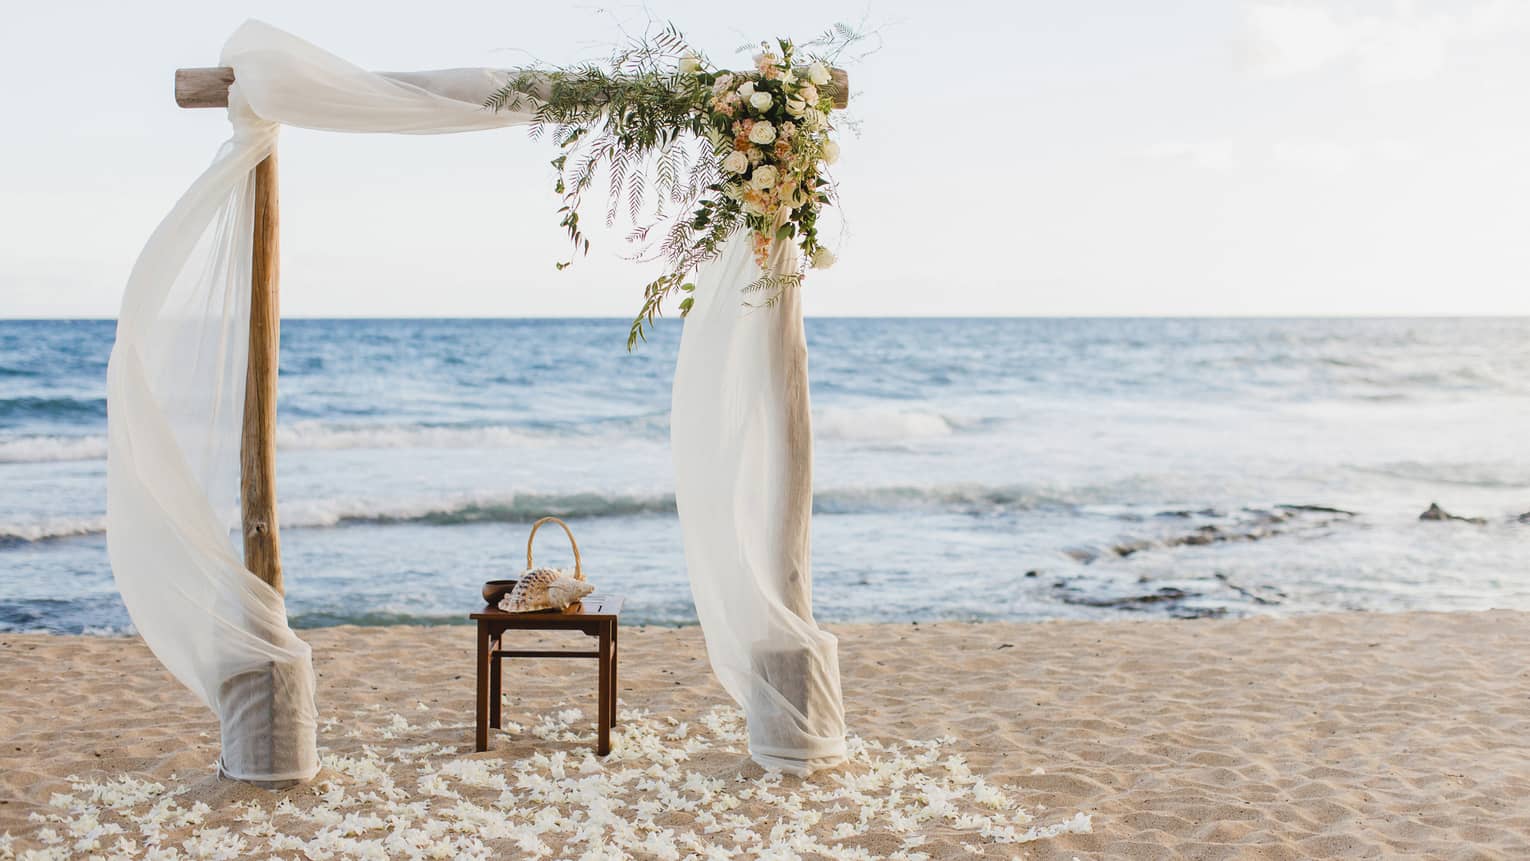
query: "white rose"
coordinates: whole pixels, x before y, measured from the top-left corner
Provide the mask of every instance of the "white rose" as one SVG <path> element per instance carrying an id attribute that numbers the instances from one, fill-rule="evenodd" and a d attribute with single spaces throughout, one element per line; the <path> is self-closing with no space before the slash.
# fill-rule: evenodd
<path id="1" fill-rule="evenodd" d="M 754 169 L 749 181 L 752 187 L 760 191 L 768 191 L 774 186 L 778 178 L 777 169 L 771 165 L 762 165 Z"/>
<path id="2" fill-rule="evenodd" d="M 755 123 L 752 127 L 749 133 L 749 140 L 755 144 L 764 145 L 768 145 L 774 142 L 776 138 L 776 132 L 774 126 L 768 121 L 761 120 Z"/>
<path id="3" fill-rule="evenodd" d="M 747 156 L 743 151 L 735 150 L 724 159 L 723 164 L 724 169 L 735 174 L 740 174 L 746 171 L 749 165 L 749 161 Z"/>
<path id="4" fill-rule="evenodd" d="M 679 72 L 682 74 L 695 74 L 701 71 L 701 62 L 699 57 L 694 54 L 687 54 L 679 60 Z"/>
<path id="5" fill-rule="evenodd" d="M 800 89 L 798 94 L 800 98 L 812 106 L 816 107 L 820 98 L 817 88 L 811 85 L 807 85 Z"/>
<path id="6" fill-rule="evenodd" d="M 738 88 L 737 92 L 740 97 L 744 99 L 749 99 L 755 92 L 754 83 L 751 81 L 747 81 Z"/>
<path id="7" fill-rule="evenodd" d="M 837 142 L 830 140 L 825 143 L 822 149 L 822 156 L 825 163 L 831 165 L 837 162 L 840 154 L 840 149 Z"/>
<path id="8" fill-rule="evenodd" d="M 807 76 L 812 83 L 818 85 L 822 85 L 827 84 L 830 80 L 830 73 L 827 67 L 819 62 L 814 62 L 807 67 Z"/>
<path id="9" fill-rule="evenodd" d="M 812 268 L 819 269 L 827 269 L 833 266 L 836 261 L 835 255 L 829 249 L 822 247 L 818 247 L 814 252 L 812 256 Z"/>
<path id="10" fill-rule="evenodd" d="M 756 111 L 763 113 L 771 107 L 773 101 L 771 94 L 767 92 L 756 92 L 748 98 L 751 105 Z"/>
<path id="11" fill-rule="evenodd" d="M 785 106 L 787 113 L 793 116 L 800 117 L 806 109 L 807 103 L 800 99 L 787 98 Z"/>

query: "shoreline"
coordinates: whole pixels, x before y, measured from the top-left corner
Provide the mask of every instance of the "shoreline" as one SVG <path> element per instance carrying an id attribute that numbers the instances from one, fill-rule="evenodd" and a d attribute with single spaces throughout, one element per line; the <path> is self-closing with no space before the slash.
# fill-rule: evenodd
<path id="1" fill-rule="evenodd" d="M 919 823 L 909 833 L 853 834 L 832 841 L 831 813 L 802 838 L 886 856 L 902 850 L 942 858 L 1354 857 L 1368 852 L 1511 858 L 1530 853 L 1530 744 L 1529 612 L 1327 613 L 1238 619 L 836 624 L 849 726 L 872 750 L 844 771 L 869 781 L 901 744 L 938 744 L 941 758 L 958 755 L 969 773 L 1005 790 L 1032 818 L 1009 838 L 1090 818 L 1092 829 L 1015 844 L 956 828 L 950 819 Z M 267 840 L 325 840 L 317 785 L 355 800 L 368 786 L 361 773 L 336 768 L 375 752 L 401 790 L 445 807 L 455 801 L 423 793 L 419 769 L 441 774 L 463 801 L 493 812 L 495 795 L 472 781 L 534 768 L 561 751 L 571 763 L 584 758 L 590 728 L 578 717 L 556 724 L 558 712 L 593 714 L 593 667 L 544 660 L 515 667 L 506 714 L 520 729 L 496 734 L 488 753 L 471 754 L 472 642 L 468 627 L 440 626 L 303 628 L 314 649 L 320 685 L 320 743 L 331 763 L 314 785 L 272 795 L 214 779 L 217 723 L 136 641 L 120 637 L 0 633 L 0 684 L 14 693 L 0 707 L 0 834 L 12 834 L 11 852 L 44 847 L 43 830 L 68 839 L 64 822 L 28 822 L 29 814 L 64 817 L 89 794 L 67 776 L 100 783 L 125 776 L 160 784 L 200 820 L 167 830 L 174 846 L 217 827 L 266 855 Z M 622 708 L 631 710 L 620 756 L 661 756 L 664 749 L 700 744 L 683 767 L 733 785 L 755 785 L 764 774 L 738 752 L 718 716 L 732 710 L 708 668 L 698 627 L 631 626 L 623 631 Z M 270 810 L 283 797 L 299 812 L 265 820 L 273 834 L 247 835 L 251 801 Z M 586 848 L 554 829 L 542 835 L 554 857 L 577 856 Z M 738 813 L 766 822 L 780 810 L 745 799 Z M 679 814 L 654 820 L 675 833 L 703 833 Z M 787 779 L 780 793 L 833 783 Z M 512 851 L 515 844 L 488 839 L 490 851 Z M 384 840 L 385 828 L 347 838 Z M 345 811 L 362 815 L 376 804 L 357 802 Z M 665 741 L 683 722 L 691 735 Z"/>

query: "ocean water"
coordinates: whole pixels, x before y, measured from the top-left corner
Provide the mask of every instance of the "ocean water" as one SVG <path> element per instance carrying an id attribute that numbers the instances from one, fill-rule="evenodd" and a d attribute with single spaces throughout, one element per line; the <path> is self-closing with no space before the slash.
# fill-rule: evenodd
<path id="1" fill-rule="evenodd" d="M 809 321 L 816 447 L 815 600 L 820 620 L 1032 619 L 1275 614 L 1335 610 L 1530 608 L 1530 449 L 1530 319 L 813 319 Z M 602 590 L 625 593 L 633 622 L 693 623 L 673 498 L 666 411 L 679 327 L 669 322 L 635 355 L 624 351 L 624 320 L 288 320 L 283 325 L 278 483 L 289 610 L 296 625 L 462 622 L 485 578 L 514 575 L 523 563 L 528 523 L 547 512 L 568 518 L 581 544 L 589 574 Z M 0 321 L 0 631 L 116 632 L 130 627 L 114 588 L 104 547 L 104 375 L 114 329 L 110 321 Z M 560 533 L 542 533 L 538 561 L 568 562 Z M 1418 520 L 1430 503 L 1482 522 Z"/>

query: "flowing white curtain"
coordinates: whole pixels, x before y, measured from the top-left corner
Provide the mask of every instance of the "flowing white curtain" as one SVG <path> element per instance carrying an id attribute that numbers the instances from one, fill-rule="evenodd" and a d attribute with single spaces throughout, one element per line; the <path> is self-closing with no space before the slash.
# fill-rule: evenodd
<path id="1" fill-rule="evenodd" d="M 246 373 L 253 208 L 253 168 L 274 149 L 279 124 L 353 132 L 444 133 L 503 127 L 530 120 L 524 112 L 490 112 L 480 105 L 507 77 L 505 72 L 479 69 L 403 74 L 369 73 L 275 28 L 252 21 L 233 33 L 221 59 L 236 70 L 228 104 L 234 134 L 151 236 L 128 280 L 109 367 L 108 548 L 116 581 L 137 630 L 166 667 L 220 716 L 223 752 L 220 767 L 230 776 L 262 782 L 311 778 L 317 770 L 315 684 L 309 647 L 288 628 L 283 597 L 245 568 L 230 532 L 237 527 L 238 452 Z M 264 695 L 250 697 L 251 677 Z"/>
<path id="2" fill-rule="evenodd" d="M 812 449 L 805 340 L 798 289 L 785 289 L 773 307 L 762 307 L 768 293 L 745 290 L 763 274 L 753 257 L 750 237 L 740 234 L 729 242 L 720 258 L 698 275 L 694 305 L 685 321 L 673 390 L 671 436 L 676 472 L 676 495 L 692 592 L 712 665 L 723 687 L 746 711 L 752 757 L 762 765 L 804 775 L 835 764 L 845 757 L 845 730 L 835 637 L 817 627 L 812 615 L 810 544 Z M 794 270 L 797 258 L 793 244 L 778 243 L 767 265 L 776 275 Z"/>

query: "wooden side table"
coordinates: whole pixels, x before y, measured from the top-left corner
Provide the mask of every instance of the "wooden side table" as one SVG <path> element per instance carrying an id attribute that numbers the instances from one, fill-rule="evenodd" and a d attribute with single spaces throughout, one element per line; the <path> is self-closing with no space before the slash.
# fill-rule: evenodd
<path id="1" fill-rule="evenodd" d="M 619 615 L 624 599 L 619 596 L 592 595 L 562 611 L 522 613 L 508 613 L 489 605 L 469 617 L 477 622 L 477 664 L 476 751 L 488 750 L 488 729 L 501 727 L 503 673 L 501 665 L 503 658 L 594 658 L 598 663 L 597 755 L 604 756 L 610 752 L 610 730 L 616 723 L 617 701 L 617 638 Z M 577 630 L 598 640 L 597 651 L 504 649 L 503 634 L 511 630 Z"/>

